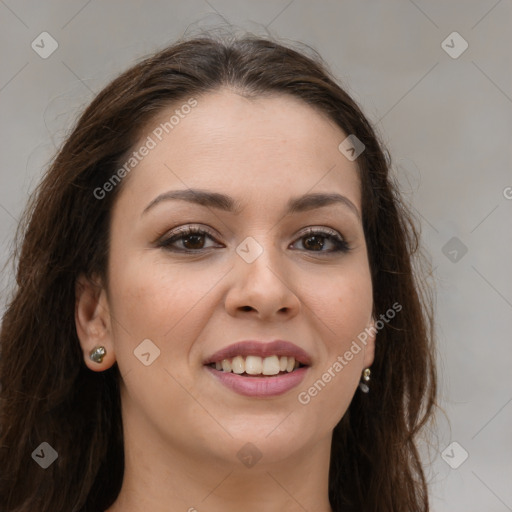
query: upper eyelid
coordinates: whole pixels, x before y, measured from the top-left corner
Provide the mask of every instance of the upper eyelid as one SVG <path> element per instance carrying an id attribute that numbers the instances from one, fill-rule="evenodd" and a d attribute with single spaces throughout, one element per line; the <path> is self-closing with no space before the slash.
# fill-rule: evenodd
<path id="1" fill-rule="evenodd" d="M 201 231 L 205 233 L 198 233 L 200 234 L 204 234 L 213 238 L 221 236 L 217 235 L 215 231 L 201 224 L 185 224 L 187 225 L 182 225 L 167 231 L 160 238 L 170 238 L 182 235 L 186 235 L 188 231 Z M 328 226 L 315 225 L 306 226 L 300 229 L 295 236 L 303 236 L 310 231 L 321 231 L 327 234 L 337 235 L 346 241 L 346 237 L 343 232 L 336 228 Z"/>

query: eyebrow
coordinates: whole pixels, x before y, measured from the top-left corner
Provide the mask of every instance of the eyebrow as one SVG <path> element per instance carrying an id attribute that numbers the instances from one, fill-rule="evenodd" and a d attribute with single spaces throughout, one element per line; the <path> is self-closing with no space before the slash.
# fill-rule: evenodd
<path id="1" fill-rule="evenodd" d="M 197 204 L 203 206 L 218 209 L 238 215 L 243 209 L 240 202 L 229 196 L 221 193 L 198 189 L 188 189 L 168 191 L 161 194 L 151 201 L 142 212 L 141 216 L 160 203 L 164 201 L 175 200 L 181 200 Z M 312 193 L 289 199 L 285 210 L 285 214 L 290 214 L 308 211 L 315 209 L 329 206 L 335 204 L 340 204 L 348 207 L 361 221 L 361 217 L 356 205 L 346 197 L 337 193 Z"/>

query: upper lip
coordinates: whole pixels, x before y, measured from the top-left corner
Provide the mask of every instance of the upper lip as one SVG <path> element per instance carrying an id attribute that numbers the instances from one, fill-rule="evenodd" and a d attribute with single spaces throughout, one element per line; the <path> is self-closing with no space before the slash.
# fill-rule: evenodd
<path id="1" fill-rule="evenodd" d="M 311 357 L 307 352 L 290 341 L 280 340 L 275 340 L 270 342 L 266 342 L 254 340 L 244 340 L 232 344 L 226 347 L 221 349 L 210 356 L 202 363 L 206 365 L 217 362 L 237 356 L 246 356 L 250 355 L 262 357 L 262 358 L 274 355 L 281 356 L 294 357 L 296 361 L 307 366 L 311 365 Z"/>

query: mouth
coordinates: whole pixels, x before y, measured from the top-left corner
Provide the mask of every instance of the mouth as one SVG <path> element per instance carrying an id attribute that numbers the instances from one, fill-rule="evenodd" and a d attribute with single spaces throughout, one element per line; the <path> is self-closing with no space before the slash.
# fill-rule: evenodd
<path id="1" fill-rule="evenodd" d="M 236 393 L 255 398 L 267 398 L 283 394 L 299 385 L 305 377 L 307 370 L 312 364 L 312 358 L 307 352 L 291 342 L 279 340 L 268 343 L 249 340 L 235 343 L 218 351 L 203 362 L 204 367 L 222 384 Z"/>

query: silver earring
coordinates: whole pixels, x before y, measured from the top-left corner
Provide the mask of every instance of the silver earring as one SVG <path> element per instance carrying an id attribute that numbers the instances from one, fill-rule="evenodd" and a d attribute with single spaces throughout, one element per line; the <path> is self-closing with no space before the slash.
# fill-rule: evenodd
<path id="1" fill-rule="evenodd" d="M 369 387 L 367 383 L 370 379 L 371 372 L 369 368 L 367 368 L 363 370 L 362 375 L 362 379 L 360 383 L 359 384 L 359 388 L 360 388 L 362 392 L 367 393 L 369 392 Z"/>
<path id="2" fill-rule="evenodd" d="M 103 358 L 106 354 L 106 348 L 102 346 L 98 346 L 93 349 L 90 352 L 89 356 L 91 360 L 97 363 L 102 363 Z"/>

